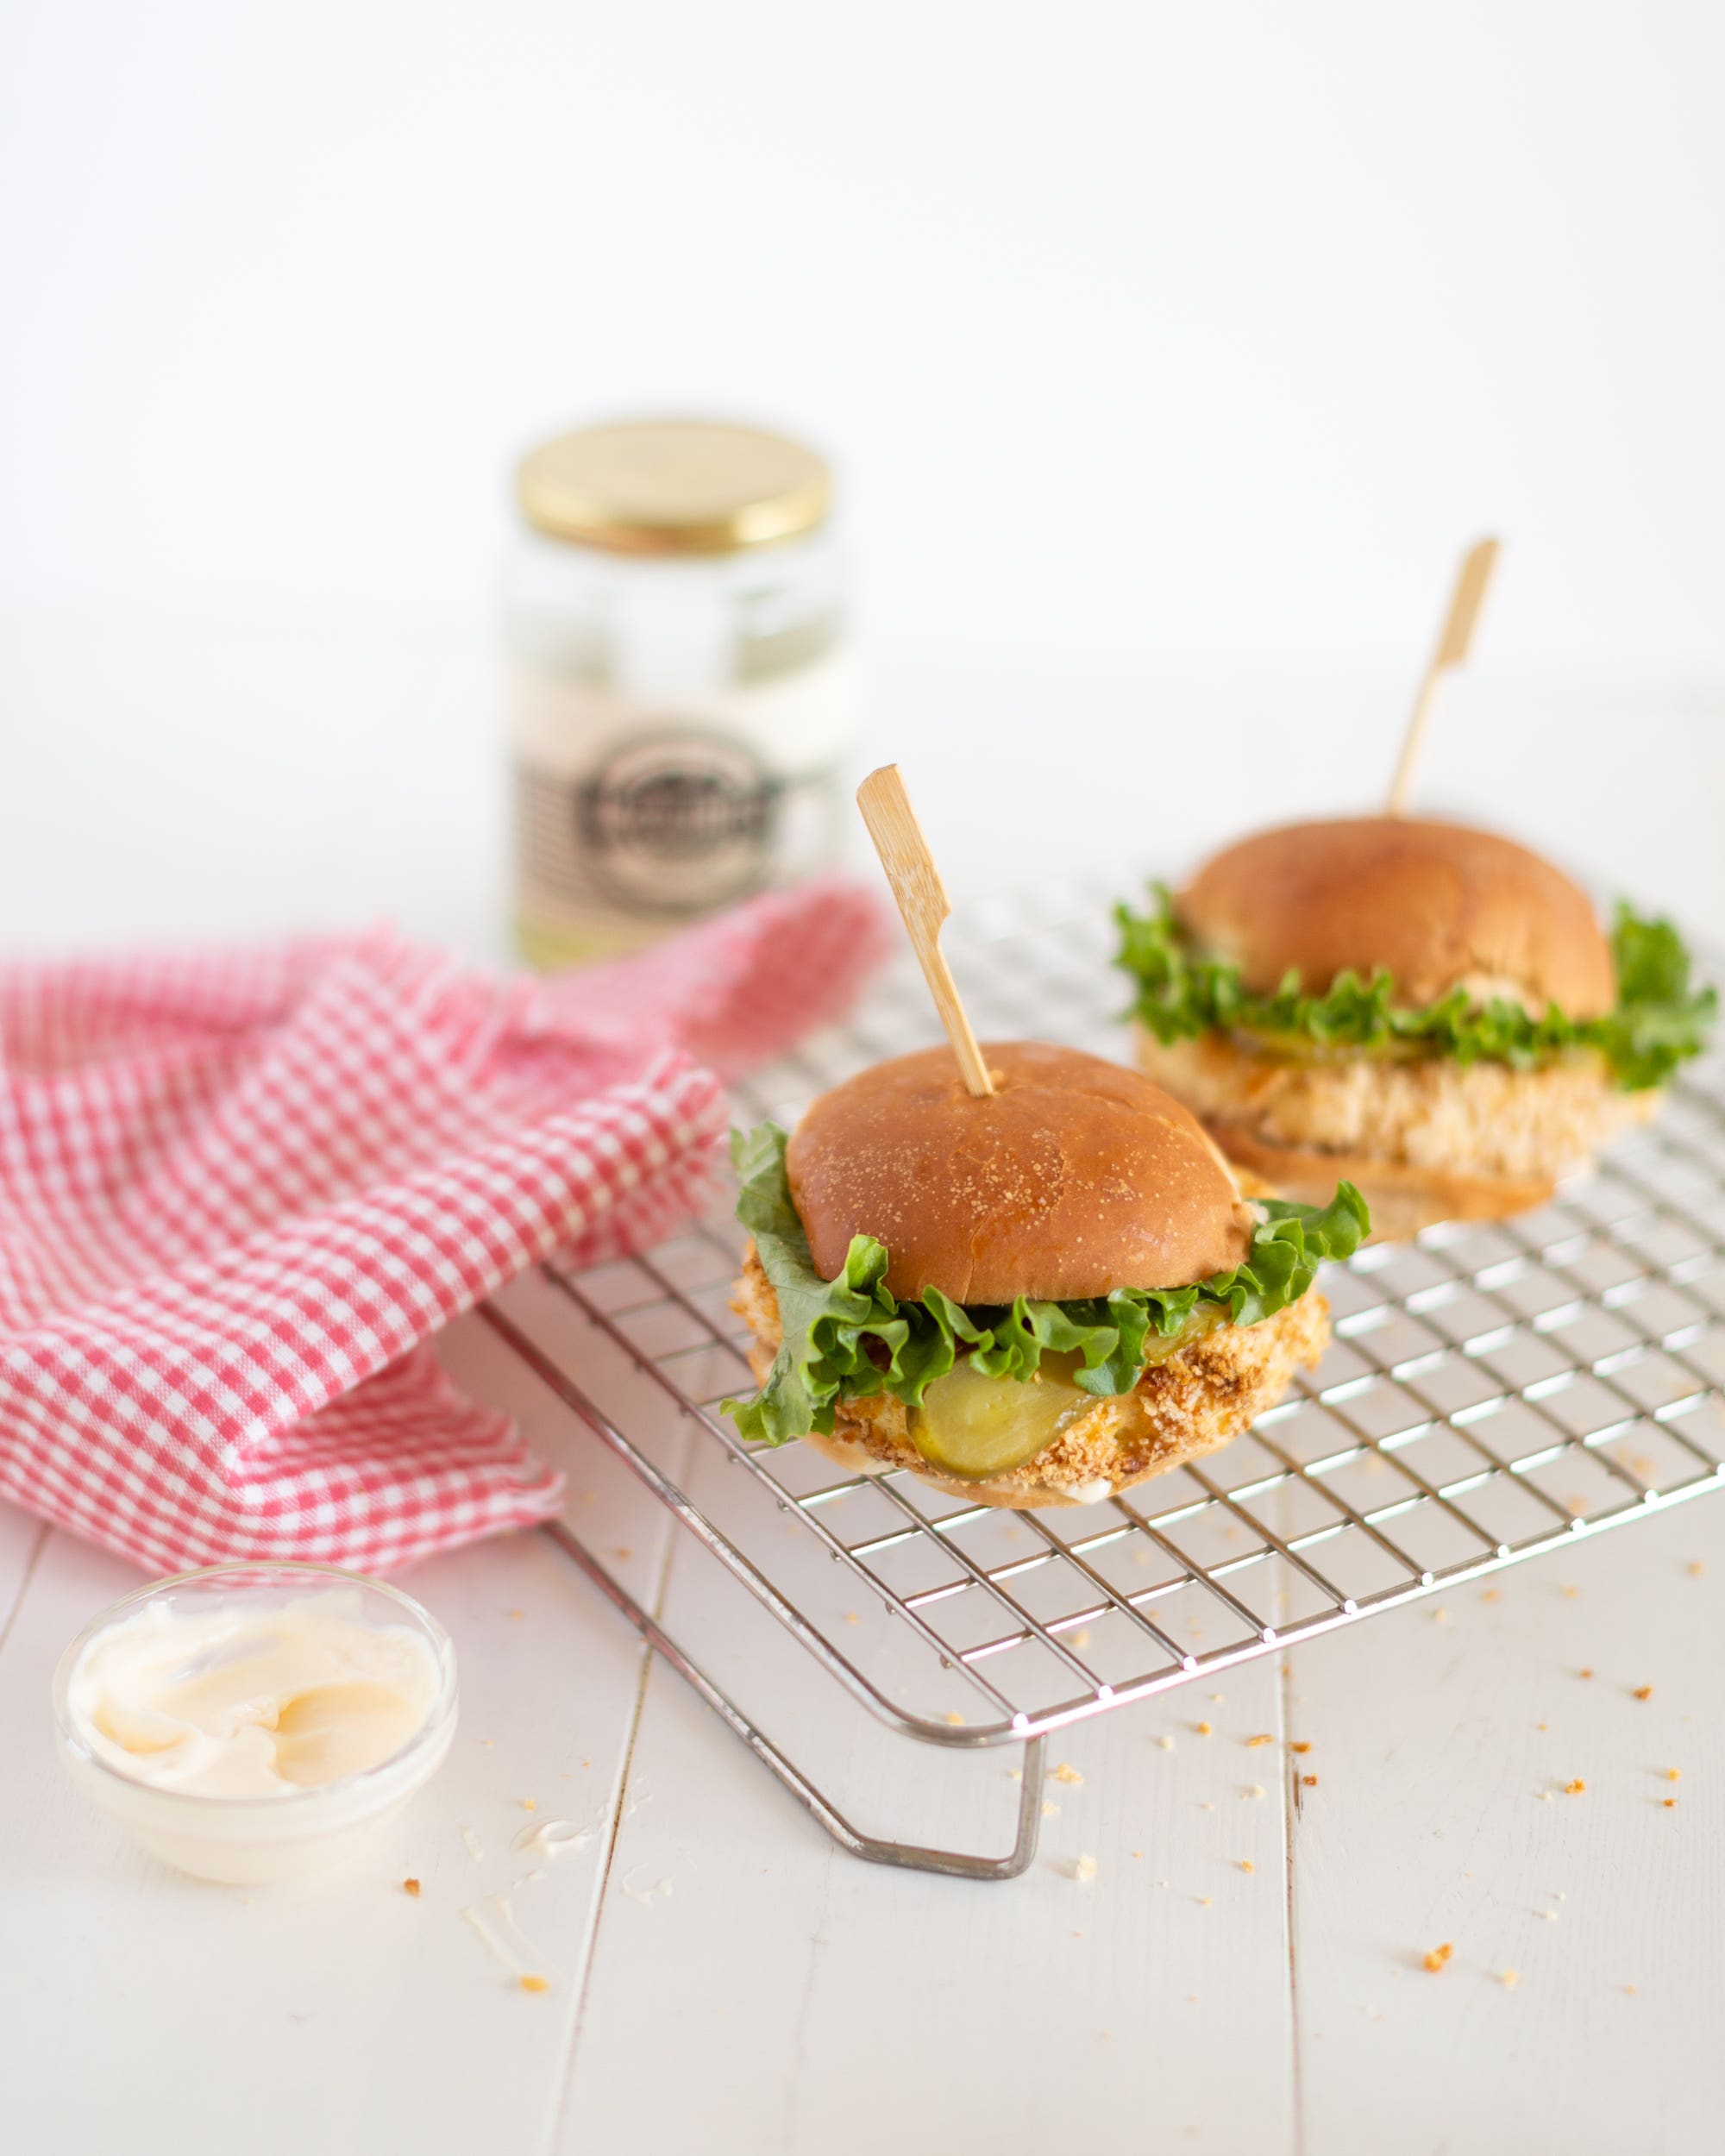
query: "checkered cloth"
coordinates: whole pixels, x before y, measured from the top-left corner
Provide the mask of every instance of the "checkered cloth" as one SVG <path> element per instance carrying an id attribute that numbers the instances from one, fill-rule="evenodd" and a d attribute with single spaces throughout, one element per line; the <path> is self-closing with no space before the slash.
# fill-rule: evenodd
<path id="1" fill-rule="evenodd" d="M 507 1420 L 463 1399 L 424 1344 L 437 1328 L 549 1253 L 596 1257 L 661 1236 L 706 1194 L 724 1118 L 718 1081 L 840 1012 L 883 946 L 881 912 L 870 898 L 826 883 L 762 899 L 626 962 L 547 981 L 498 983 L 387 933 L 252 950 L 0 968 L 0 1495 L 159 1571 L 220 1560 L 292 1558 L 377 1570 L 555 1512 L 561 1486 Z"/>

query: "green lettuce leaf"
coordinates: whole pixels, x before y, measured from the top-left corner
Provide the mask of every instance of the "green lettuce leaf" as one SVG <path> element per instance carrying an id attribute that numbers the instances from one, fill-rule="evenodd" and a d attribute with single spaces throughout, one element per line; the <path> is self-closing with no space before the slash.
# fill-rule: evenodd
<path id="1" fill-rule="evenodd" d="M 1691 985 L 1690 954 L 1670 921 L 1641 919 L 1624 903 L 1617 907 L 1612 940 L 1619 989 L 1618 1006 L 1603 1018 L 1573 1023 L 1553 1004 L 1540 1016 L 1499 998 L 1475 1006 L 1460 987 L 1421 1009 L 1397 1005 L 1392 975 L 1380 969 L 1368 981 L 1344 971 L 1321 995 L 1304 993 L 1298 972 L 1289 972 L 1272 993 L 1255 994 L 1243 987 L 1239 968 L 1193 950 L 1177 920 L 1170 891 L 1156 884 L 1154 910 L 1140 915 L 1124 905 L 1115 910 L 1121 941 L 1117 960 L 1138 985 L 1132 1012 L 1164 1044 L 1219 1030 L 1246 1034 L 1267 1054 L 1367 1053 L 1387 1056 L 1448 1056 L 1465 1064 L 1491 1059 L 1527 1070 L 1570 1049 L 1592 1049 L 1603 1055 L 1618 1087 L 1635 1091 L 1662 1084 L 1679 1062 L 1702 1051 L 1716 1011 L 1716 992 Z"/>
<path id="2" fill-rule="evenodd" d="M 1197 1285 L 1171 1289 L 1119 1289 L 1106 1297 L 1058 1302 L 1019 1299 L 1008 1308 L 966 1309 L 932 1287 L 918 1300 L 897 1301 L 883 1284 L 889 1255 L 879 1240 L 854 1237 L 840 1274 L 830 1282 L 819 1277 L 791 1197 L 785 1167 L 786 1133 L 770 1123 L 732 1133 L 731 1150 L 741 1186 L 736 1216 L 750 1230 L 778 1301 L 783 1341 L 766 1382 L 754 1400 L 723 1403 L 743 1438 L 778 1445 L 811 1432 L 831 1434 L 837 1401 L 889 1393 L 908 1405 L 919 1404 L 929 1384 L 950 1371 L 962 1349 L 986 1375 L 1027 1382 L 1045 1354 L 1077 1354 L 1082 1360 L 1074 1382 L 1095 1397 L 1129 1392 L 1142 1371 L 1148 1335 L 1172 1338 L 1202 1302 L 1224 1306 L 1233 1323 L 1250 1326 L 1273 1315 L 1308 1291 L 1322 1261 L 1350 1257 L 1369 1229 L 1367 1209 L 1358 1191 L 1345 1181 L 1324 1209 L 1270 1200 L 1255 1206 L 1258 1221 L 1245 1262 Z"/>

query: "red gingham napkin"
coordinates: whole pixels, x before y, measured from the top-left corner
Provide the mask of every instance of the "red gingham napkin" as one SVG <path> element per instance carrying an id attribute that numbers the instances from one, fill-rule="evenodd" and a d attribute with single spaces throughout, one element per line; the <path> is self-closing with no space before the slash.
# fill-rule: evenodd
<path id="1" fill-rule="evenodd" d="M 724 1119 L 718 1080 L 839 1013 L 883 947 L 880 910 L 865 894 L 828 882 L 761 899 L 629 961 L 549 981 L 499 983 L 386 932 L 252 950 L 0 967 L 0 1495 L 160 1571 L 221 1560 L 292 1558 L 377 1570 L 555 1512 L 561 1486 L 504 1418 L 476 1408 L 443 1376 L 424 1342 L 436 1328 L 554 1250 L 597 1256 L 662 1235 L 704 1197 Z"/>

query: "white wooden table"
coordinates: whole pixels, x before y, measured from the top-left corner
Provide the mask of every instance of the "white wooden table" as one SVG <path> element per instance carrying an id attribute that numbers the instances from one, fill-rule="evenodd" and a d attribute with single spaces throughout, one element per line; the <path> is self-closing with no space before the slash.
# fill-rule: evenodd
<path id="1" fill-rule="evenodd" d="M 461 1662 L 462 1729 L 446 1771 L 362 1871 L 326 1883 L 252 1893 L 202 1886 L 158 1869 L 68 1796 L 52 1756 L 47 1694 L 59 1650 L 92 1611 L 133 1583 L 129 1569 L 9 1510 L 0 1520 L 0 2039 L 8 2148 L 24 2152 L 415 2151 L 918 2152 L 1078 2144 L 1383 2156 L 1388 2152 L 1532 2150 L 1613 2156 L 1716 2148 L 1721 2103 L 1718 1846 L 1725 1766 L 1725 1508 L 1705 1498 L 1552 1558 L 1259 1663 L 1051 1741 L 1082 1782 L 1049 1781 L 1041 1855 L 1021 1881 L 982 1885 L 881 1871 L 841 1854 L 541 1533 L 523 1534 L 417 1567 L 409 1581 L 448 1624 Z M 735 1592 L 475 1319 L 450 1335 L 447 1359 L 469 1385 L 512 1406 L 570 1475 L 570 1516 L 676 1624 L 772 1683 L 788 1649 L 762 1619 L 737 1660 Z M 837 1757 L 864 1821 L 889 1812 L 923 1754 L 901 1740 L 869 1747 L 817 1682 L 798 1702 L 797 1740 Z M 500 1919 L 499 1894 L 554 1987 L 534 1996 L 513 1984 L 461 1912 Z M 590 1841 L 549 1863 L 511 1845 L 548 1817 L 593 1829 Z"/>
<path id="2" fill-rule="evenodd" d="M 982 1886 L 881 1871 L 843 1856 L 539 1533 L 426 1564 L 409 1577 L 455 1635 L 463 1676 L 462 1729 L 450 1762 L 373 1865 L 345 1882 L 253 1894 L 203 1887 L 157 1869 L 69 1796 L 49 1744 L 48 1677 L 63 1644 L 136 1576 L 121 1564 L 0 1508 L 0 2148 L 8 2156 L 203 2156 L 203 2151 L 732 2156 L 1201 2147 L 1259 2156 L 1667 2155 L 1717 2149 L 1725 2107 L 1718 1943 L 1725 1913 L 1725 1503 L 1703 1498 L 1451 1598 L 1378 1619 L 1051 1741 L 1083 1781 L 1050 1783 L 1041 1856 L 1021 1881 Z M 348 639 L 286 618 L 259 626 L 16 624 L 6 643 L 7 714 L 30 752 L 0 799 L 0 942 L 9 949 L 361 918 L 385 906 L 422 932 L 482 942 L 491 905 L 486 774 L 495 769 L 483 636 L 450 654 L 422 637 Z M 1717 936 L 1716 727 L 1681 711 L 1647 734 L 1669 769 L 1712 755 L 1691 789 L 1627 793 L 1569 760 L 1514 790 L 1532 831 L 1671 899 Z M 731 1591 L 475 1320 L 447 1349 L 466 1382 L 508 1402 L 569 1470 L 572 1516 L 693 1639 L 730 1638 Z M 920 662 L 893 683 L 907 741 L 928 723 L 924 799 L 958 889 L 1003 881 L 993 860 L 952 861 L 988 820 L 942 812 L 941 774 L 1007 730 L 1031 749 L 1067 686 L 950 668 L 944 684 Z M 820 1681 L 794 1696 L 797 1740 L 831 1764 L 863 1824 L 888 1824 L 922 1748 L 871 1740 Z M 556 1982 L 539 1996 L 514 1989 L 460 1912 L 500 1893 Z M 1241 755 L 1239 781 L 1205 812 L 1240 824 L 1285 807 L 1283 762 Z M 760 1619 L 727 1669 L 782 1693 L 800 1674 Z M 550 1817 L 593 1828 L 589 1842 L 547 1865 L 511 1848 L 524 1823 Z M 1433 755 L 1450 799 L 1470 801 L 1465 724 Z M 1141 724 L 1138 689 L 1104 698 L 1084 693 L 1098 724 Z M 1145 849 L 1129 802 L 1102 841 Z M 93 758 L 90 714 L 124 713 Z"/>

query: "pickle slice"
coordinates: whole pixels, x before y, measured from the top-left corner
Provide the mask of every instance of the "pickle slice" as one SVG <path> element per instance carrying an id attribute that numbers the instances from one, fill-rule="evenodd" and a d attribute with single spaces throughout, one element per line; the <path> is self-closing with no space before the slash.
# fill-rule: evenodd
<path id="1" fill-rule="evenodd" d="M 1044 1356 L 1038 1376 L 1029 1382 L 982 1376 L 964 1359 L 927 1388 L 921 1406 L 908 1411 L 909 1435 L 920 1455 L 937 1470 L 960 1478 L 980 1479 L 1011 1471 L 1052 1444 L 1064 1423 L 1096 1402 L 1070 1381 L 1081 1359 L 1077 1355 Z"/>

